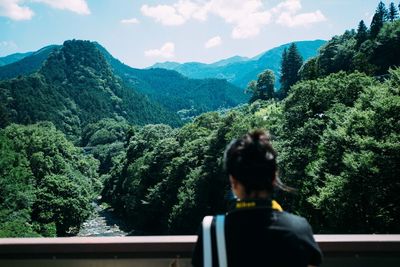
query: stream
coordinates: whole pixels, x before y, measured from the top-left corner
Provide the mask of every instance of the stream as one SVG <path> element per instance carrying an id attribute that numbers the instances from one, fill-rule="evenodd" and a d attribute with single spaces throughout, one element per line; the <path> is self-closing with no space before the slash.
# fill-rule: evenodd
<path id="1" fill-rule="evenodd" d="M 80 230 L 76 236 L 84 237 L 107 236 L 125 236 L 129 234 L 120 228 L 124 225 L 122 221 L 113 213 L 112 209 L 106 208 L 96 201 L 92 203 L 95 211 L 82 225 Z"/>

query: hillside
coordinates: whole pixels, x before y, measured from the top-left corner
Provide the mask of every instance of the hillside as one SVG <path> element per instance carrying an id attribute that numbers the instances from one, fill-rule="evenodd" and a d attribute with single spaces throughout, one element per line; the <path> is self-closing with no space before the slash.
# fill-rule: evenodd
<path id="1" fill-rule="evenodd" d="M 59 48 L 61 46 L 55 45 L 51 45 L 42 48 L 35 52 L 28 52 L 29 55 L 23 56 L 20 60 L 16 60 L 17 58 L 12 55 L 10 55 L 14 62 L 8 64 L 0 67 L 0 80 L 4 79 L 8 79 L 16 77 L 19 75 L 23 75 L 30 74 L 36 71 L 41 67 L 43 63 L 54 50 Z"/>
<path id="2" fill-rule="evenodd" d="M 174 112 L 179 112 L 182 118 L 191 117 L 207 111 L 218 110 L 216 109 L 233 107 L 246 102 L 249 97 L 244 94 L 243 90 L 233 85 L 222 79 L 191 79 L 183 76 L 175 71 L 156 68 L 150 69 L 140 69 L 132 68 L 122 63 L 107 52 L 107 50 L 98 44 L 98 47 L 112 67 L 115 73 L 121 77 L 124 81 L 140 92 L 145 94 L 165 107 Z"/>
<path id="3" fill-rule="evenodd" d="M 103 118 L 112 117 L 116 118 L 121 117 L 133 124 L 166 123 L 173 125 L 179 125 L 180 121 L 176 114 L 167 111 L 141 94 L 124 85 L 122 81 L 115 76 L 103 56 L 92 42 L 86 41 L 65 41 L 62 47 L 51 53 L 39 71 L 28 76 L 24 76 L 0 82 L 0 128 L 12 123 L 29 124 L 44 120 L 50 121 L 70 137 L 75 137 L 79 136 L 82 128 L 89 123 L 98 121 Z"/>
<path id="4" fill-rule="evenodd" d="M 400 20 L 392 21 L 381 21 L 378 28 L 372 24 L 370 30 L 366 27 L 363 21 L 360 21 L 357 31 L 353 30 L 348 30 L 342 35 L 335 36 L 323 46 L 317 56 L 305 63 L 300 70 L 300 75 L 303 80 L 320 78 L 339 71 L 353 72 L 358 70 L 371 76 L 383 78 L 388 75 L 389 69 L 400 66 Z"/>
<path id="5" fill-rule="evenodd" d="M 27 52 L 25 53 L 16 53 L 12 54 L 2 57 L 0 57 L 0 66 L 2 66 L 13 63 L 22 59 L 32 54 L 34 52 Z"/>
<path id="6" fill-rule="evenodd" d="M 174 113 L 178 112 L 181 118 L 189 118 L 207 111 L 217 110 L 217 109 L 233 107 L 246 102 L 249 97 L 243 93 L 243 90 L 221 79 L 190 79 L 174 71 L 161 69 L 142 70 L 129 67 L 113 57 L 106 49 L 99 44 L 95 43 L 98 48 L 106 60 L 111 66 L 114 73 L 122 78 L 125 83 L 137 91 L 146 95 L 166 108 Z M 14 78 L 20 75 L 31 74 L 39 69 L 53 50 L 60 49 L 60 46 L 53 45 L 41 49 L 22 59 L 13 63 L 0 67 L 0 80 Z M 218 63 L 220 66 L 230 63 L 223 60 Z M 238 61 L 239 57 L 233 60 Z"/>
<path id="7" fill-rule="evenodd" d="M 210 64 L 208 64 L 193 62 L 181 64 L 175 62 L 157 63 L 150 68 L 162 68 L 174 70 L 190 78 L 202 79 L 207 78 L 216 78 L 225 79 L 229 82 L 241 88 L 245 88 L 250 81 L 257 79 L 257 75 L 267 69 L 272 69 L 278 78 L 281 61 L 282 51 L 291 44 L 285 44 L 267 51 L 250 59 L 237 56 Z M 298 48 L 300 53 L 305 60 L 316 55 L 318 50 L 326 41 L 321 40 L 317 40 L 313 41 L 306 41 L 294 42 Z M 276 79 L 276 87 L 280 87 L 278 85 L 279 79 Z"/>

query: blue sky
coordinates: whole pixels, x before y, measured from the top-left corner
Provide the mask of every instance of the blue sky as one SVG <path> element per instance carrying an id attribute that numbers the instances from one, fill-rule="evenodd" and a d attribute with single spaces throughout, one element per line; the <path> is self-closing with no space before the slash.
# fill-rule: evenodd
<path id="1" fill-rule="evenodd" d="M 133 67 L 146 67 L 158 62 L 171 61 L 184 62 L 195 61 L 209 63 L 236 55 L 251 57 L 269 49 L 292 41 L 322 39 L 329 40 L 332 36 L 343 33 L 347 29 L 356 28 L 358 23 L 362 19 L 369 25 L 375 9 L 379 1 L 367 0 L 204 0 L 140 1 L 136 0 L 0 0 L 0 57 L 17 52 L 34 51 L 51 44 L 60 44 L 67 39 L 81 39 L 97 41 L 118 59 Z M 391 1 L 382 1 L 388 6 Z M 396 7 L 400 1 L 395 1 Z"/>

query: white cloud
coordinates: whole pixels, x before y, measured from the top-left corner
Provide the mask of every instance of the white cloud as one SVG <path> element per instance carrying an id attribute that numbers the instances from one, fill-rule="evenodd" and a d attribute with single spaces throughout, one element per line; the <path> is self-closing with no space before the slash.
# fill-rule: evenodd
<path id="1" fill-rule="evenodd" d="M 211 0 L 210 3 L 209 13 L 213 14 L 224 19 L 226 23 L 234 25 L 231 34 L 233 39 L 243 39 L 253 37 L 259 34 L 260 31 L 263 26 L 269 24 L 271 20 L 271 13 L 267 10 L 263 10 L 263 6 L 262 1 L 258 0 L 250 0 L 246 1 L 240 0 Z"/>
<path id="2" fill-rule="evenodd" d="M 4 16 L 9 18 L 13 20 L 29 20 L 33 17 L 34 13 L 31 8 L 23 5 L 23 3 L 27 1 L 21 0 L 0 0 L 0 16 Z M 56 9 L 68 10 L 82 15 L 89 15 L 90 11 L 88 6 L 85 0 L 31 0 L 34 2 L 46 4 Z"/>
<path id="3" fill-rule="evenodd" d="M 325 17 L 320 10 L 310 13 L 305 13 L 294 15 L 291 14 L 287 12 L 282 13 L 279 17 L 277 21 L 277 23 L 285 26 L 291 27 L 302 26 L 307 26 L 311 24 L 319 22 L 326 21 Z"/>
<path id="4" fill-rule="evenodd" d="M 23 6 L 20 4 L 24 1 L 18 0 L 1 0 L 0 3 L 0 16 L 4 16 L 9 18 L 13 20 L 30 20 L 34 14 L 34 13 L 29 7 Z"/>
<path id="5" fill-rule="evenodd" d="M 139 22 L 140 21 L 136 18 L 133 18 L 129 19 L 124 19 L 120 21 L 122 24 L 138 24 Z"/>
<path id="6" fill-rule="evenodd" d="M 172 5 L 158 5 L 154 6 L 142 5 L 141 10 L 143 15 L 153 18 L 164 25 L 175 26 L 182 25 L 191 19 L 205 21 L 210 14 L 221 18 L 228 24 L 232 24 L 232 29 L 231 36 L 235 39 L 243 39 L 253 37 L 258 35 L 263 27 L 273 22 L 289 27 L 304 26 L 327 20 L 320 10 L 307 13 L 298 13 L 302 10 L 301 0 L 286 0 L 269 9 L 265 7 L 262 0 L 209 0 L 205 1 L 185 0 L 180 0 Z"/>
<path id="7" fill-rule="evenodd" d="M 153 7 L 148 6 L 144 4 L 141 8 L 141 12 L 146 16 L 152 17 L 153 18 L 165 25 L 180 25 L 185 23 L 185 19 L 182 15 L 178 14 L 175 8 L 171 6 L 165 5 L 160 5 Z"/>
<path id="8" fill-rule="evenodd" d="M 204 7 L 189 0 L 182 0 L 177 3 L 173 5 L 177 12 L 178 13 L 182 15 L 185 19 L 188 19 L 192 17 L 196 19 L 204 21 L 207 17 L 207 13 L 204 11 L 206 11 Z"/>
<path id="9" fill-rule="evenodd" d="M 150 57 L 157 57 L 170 58 L 174 57 L 175 47 L 174 43 L 170 42 L 166 42 L 160 49 L 153 49 L 145 51 L 145 56 Z"/>
<path id="10" fill-rule="evenodd" d="M 288 12 L 292 14 L 296 13 L 297 12 L 302 8 L 300 0 L 287 0 L 285 1 L 278 4 L 278 5 L 271 9 L 272 13 Z"/>
<path id="11" fill-rule="evenodd" d="M 304 13 L 297 14 L 302 8 L 300 0 L 287 0 L 279 4 L 271 10 L 277 15 L 276 23 L 284 26 L 291 27 L 303 26 L 307 26 L 311 24 L 319 22 L 326 21 L 326 18 L 320 10 L 314 12 Z"/>
<path id="12" fill-rule="evenodd" d="M 82 15 L 88 15 L 91 13 L 87 4 L 85 0 L 33 0 L 36 2 L 43 3 L 48 5 L 56 9 L 68 10 L 76 13 Z"/>
<path id="13" fill-rule="evenodd" d="M 216 36 L 208 40 L 205 44 L 205 48 L 210 48 L 215 47 L 221 45 L 222 41 L 222 40 L 220 36 Z"/>

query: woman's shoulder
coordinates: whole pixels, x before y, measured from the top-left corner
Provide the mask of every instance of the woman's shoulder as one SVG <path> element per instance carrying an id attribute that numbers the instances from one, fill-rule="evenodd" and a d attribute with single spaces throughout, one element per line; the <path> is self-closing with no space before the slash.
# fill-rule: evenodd
<path id="1" fill-rule="evenodd" d="M 273 220 L 272 227 L 283 227 L 293 232 L 303 234 L 312 234 L 311 226 L 305 218 L 285 211 L 280 211 L 282 212 L 274 212 L 274 217 L 275 219 Z"/>

